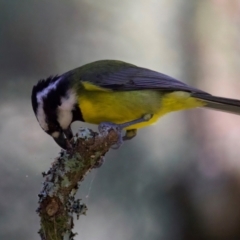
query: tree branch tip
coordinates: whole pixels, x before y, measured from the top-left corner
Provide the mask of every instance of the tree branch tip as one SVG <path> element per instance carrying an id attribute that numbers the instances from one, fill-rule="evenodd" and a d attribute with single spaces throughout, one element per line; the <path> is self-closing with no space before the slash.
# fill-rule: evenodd
<path id="1" fill-rule="evenodd" d="M 73 148 L 66 150 L 61 150 L 59 155 L 52 164 L 51 168 L 48 171 L 41 173 L 45 179 L 41 192 L 39 194 L 39 206 L 37 211 L 41 219 L 41 227 L 39 234 L 42 240 L 48 240 L 52 239 L 61 240 L 72 240 L 76 234 L 72 232 L 74 226 L 73 221 L 73 215 L 76 214 L 78 220 L 81 215 L 86 215 L 87 207 L 84 203 L 81 203 L 81 199 L 75 199 L 75 195 L 79 186 L 79 183 L 84 180 L 85 175 L 93 169 L 102 165 L 104 160 L 104 156 L 109 150 L 111 146 L 117 142 L 119 137 L 118 133 L 111 129 L 103 133 L 97 133 L 87 128 L 81 128 L 74 138 L 73 144 Z"/>

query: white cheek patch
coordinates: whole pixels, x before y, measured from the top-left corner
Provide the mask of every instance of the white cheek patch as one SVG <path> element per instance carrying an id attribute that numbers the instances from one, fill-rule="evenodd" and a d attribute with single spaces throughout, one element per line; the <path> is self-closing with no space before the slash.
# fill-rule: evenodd
<path id="1" fill-rule="evenodd" d="M 58 115 L 58 121 L 62 129 L 67 129 L 69 126 L 72 120 L 72 113 L 71 111 L 59 110 Z"/>
<path id="2" fill-rule="evenodd" d="M 76 105 L 76 95 L 74 91 L 73 90 L 69 90 L 66 96 L 61 98 L 61 104 L 58 108 L 58 121 L 60 125 L 63 129 L 67 129 L 71 123 L 72 121 L 72 111 L 74 108 L 75 103 Z"/>

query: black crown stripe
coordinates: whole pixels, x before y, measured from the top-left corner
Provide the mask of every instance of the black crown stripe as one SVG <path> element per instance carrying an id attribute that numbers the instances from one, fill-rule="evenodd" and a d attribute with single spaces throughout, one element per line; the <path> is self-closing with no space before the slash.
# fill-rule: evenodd
<path id="1" fill-rule="evenodd" d="M 38 81 L 38 83 L 34 86 L 32 90 L 32 94 L 31 97 L 33 110 L 36 116 L 36 112 L 38 107 L 37 96 L 37 94 L 46 88 L 51 84 L 55 82 L 59 79 L 59 76 L 55 75 L 57 76 L 51 76 L 46 79 L 42 79 Z"/>

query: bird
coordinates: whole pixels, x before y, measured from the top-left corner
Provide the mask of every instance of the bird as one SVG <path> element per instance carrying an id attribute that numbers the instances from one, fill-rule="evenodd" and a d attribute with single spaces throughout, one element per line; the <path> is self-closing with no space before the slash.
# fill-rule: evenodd
<path id="1" fill-rule="evenodd" d="M 162 116 L 171 112 L 201 107 L 223 111 L 240 115 L 240 100 L 214 96 L 206 92 L 190 86 L 176 79 L 165 74 L 118 60 L 99 60 L 84 65 L 69 71 L 61 75 L 50 76 L 49 78 L 39 80 L 37 84 L 33 86 L 31 98 L 33 110 L 38 121 L 42 129 L 53 138 L 58 145 L 63 149 L 67 149 L 73 137 L 73 133 L 71 129 L 71 124 L 75 121 L 85 122 L 99 125 L 99 130 L 109 126 L 119 131 L 119 137 L 118 148 L 124 140 L 129 140 L 136 136 L 138 129 L 148 126 L 154 123 Z M 122 129 L 126 131 L 124 136 L 121 135 Z"/>

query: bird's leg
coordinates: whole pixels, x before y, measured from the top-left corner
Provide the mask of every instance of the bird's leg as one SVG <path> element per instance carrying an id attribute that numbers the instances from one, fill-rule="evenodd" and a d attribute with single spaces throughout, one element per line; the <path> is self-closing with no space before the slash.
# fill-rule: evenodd
<path id="1" fill-rule="evenodd" d="M 122 131 L 123 129 L 136 124 L 148 121 L 153 117 L 153 114 L 145 114 L 140 118 L 135 120 L 120 124 L 116 124 L 109 122 L 103 122 L 99 124 L 98 128 L 100 133 L 104 133 L 111 129 L 112 129 L 118 133 L 119 137 L 119 138 L 116 144 L 111 147 L 115 149 L 116 149 L 120 147 L 123 143 L 123 140 L 127 140 L 133 138 L 136 134 L 136 129 L 130 130 L 129 129 L 124 137 L 122 137 Z"/>

